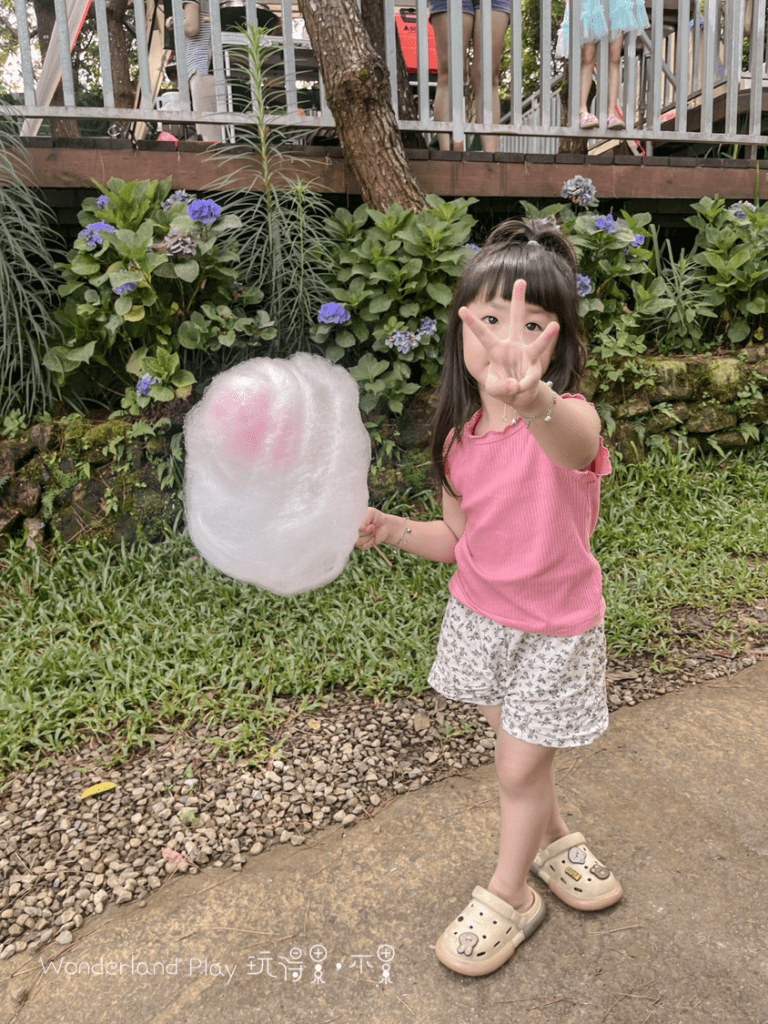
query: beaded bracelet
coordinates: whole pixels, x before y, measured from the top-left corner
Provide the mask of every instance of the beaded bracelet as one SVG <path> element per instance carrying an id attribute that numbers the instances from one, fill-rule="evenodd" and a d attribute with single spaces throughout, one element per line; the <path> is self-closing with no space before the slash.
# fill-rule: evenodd
<path id="1" fill-rule="evenodd" d="M 550 404 L 545 413 L 528 416 L 519 414 L 513 407 L 514 416 L 511 422 L 512 426 L 516 425 L 518 419 L 522 418 L 525 422 L 526 426 L 530 428 L 530 423 L 535 419 L 543 417 L 545 423 L 550 423 L 552 416 L 552 411 L 558 397 L 556 393 L 552 390 L 552 399 Z M 552 381 L 544 382 L 551 390 L 552 386 Z"/>

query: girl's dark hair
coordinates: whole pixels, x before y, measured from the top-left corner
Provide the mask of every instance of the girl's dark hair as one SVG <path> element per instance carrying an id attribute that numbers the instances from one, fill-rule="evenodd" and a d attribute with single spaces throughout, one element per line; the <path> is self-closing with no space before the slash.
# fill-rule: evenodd
<path id="1" fill-rule="evenodd" d="M 479 389 L 464 365 L 462 323 L 457 311 L 480 297 L 511 299 L 515 281 L 522 278 L 527 282 L 526 301 L 558 317 L 560 330 L 547 373 L 558 393 L 566 392 L 578 386 L 587 355 L 580 328 L 576 284 L 578 265 L 573 248 L 557 227 L 546 221 L 507 220 L 491 232 L 481 249 L 470 258 L 457 285 L 444 338 L 444 361 L 438 388 L 437 406 L 433 422 L 432 459 L 440 483 L 454 496 L 445 469 L 445 444 L 450 432 L 454 431 L 452 442 L 460 443 L 463 428 L 481 405 Z"/>

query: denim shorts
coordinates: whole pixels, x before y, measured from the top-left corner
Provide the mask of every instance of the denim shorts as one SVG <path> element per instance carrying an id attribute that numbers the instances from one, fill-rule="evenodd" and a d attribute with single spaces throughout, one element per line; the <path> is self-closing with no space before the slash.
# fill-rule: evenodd
<path id="1" fill-rule="evenodd" d="M 609 726 L 605 683 L 606 653 L 604 630 L 602 622 L 579 636 L 559 637 L 526 633 L 494 622 L 465 607 L 451 595 L 443 620 L 436 658 L 429 677 L 431 687 L 450 700 L 484 706 L 501 706 L 501 726 L 509 735 L 530 744 L 552 748 L 585 747 L 596 740 Z"/>
<path id="2" fill-rule="evenodd" d="M 430 16 L 447 13 L 447 6 L 448 0 L 429 0 L 429 8 Z M 511 0 L 491 0 L 491 10 L 511 15 Z M 474 15 L 476 10 L 480 8 L 480 0 L 462 0 L 462 10 L 464 14 Z"/>

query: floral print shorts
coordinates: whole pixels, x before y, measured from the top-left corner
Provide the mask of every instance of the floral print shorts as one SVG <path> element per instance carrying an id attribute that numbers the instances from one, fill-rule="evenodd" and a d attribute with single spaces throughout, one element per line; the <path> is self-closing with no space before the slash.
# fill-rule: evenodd
<path id="1" fill-rule="evenodd" d="M 436 658 L 429 677 L 430 686 L 448 699 L 483 706 L 502 706 L 501 726 L 509 735 L 531 744 L 554 748 L 587 746 L 607 730 L 608 720 L 605 680 L 606 652 L 603 623 L 578 636 L 558 637 L 526 633 L 497 623 L 469 609 L 451 595 L 443 620 Z"/>

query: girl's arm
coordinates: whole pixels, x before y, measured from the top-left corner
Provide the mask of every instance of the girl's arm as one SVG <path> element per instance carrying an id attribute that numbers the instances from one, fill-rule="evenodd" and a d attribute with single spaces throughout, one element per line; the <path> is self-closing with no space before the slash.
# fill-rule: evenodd
<path id="1" fill-rule="evenodd" d="M 555 463 L 565 469 L 586 470 L 598 454 L 601 425 L 600 418 L 594 407 L 585 401 L 557 399 L 551 411 L 551 420 L 547 423 L 544 418 L 552 402 L 554 391 L 541 382 L 534 406 L 525 410 L 524 417 L 538 416 L 526 422 L 529 430 L 545 454 Z"/>
<path id="2" fill-rule="evenodd" d="M 466 520 L 458 501 L 444 489 L 443 494 L 443 519 L 430 521 L 411 521 L 399 516 L 384 513 L 369 507 L 355 546 L 365 551 L 376 545 L 386 543 L 406 552 L 437 562 L 455 562 L 455 545 L 464 531 Z"/>
<path id="3" fill-rule="evenodd" d="M 183 3 L 184 19 L 183 27 L 185 36 L 191 38 L 197 36 L 200 30 L 200 10 L 199 3 L 194 0 L 187 0 Z"/>

